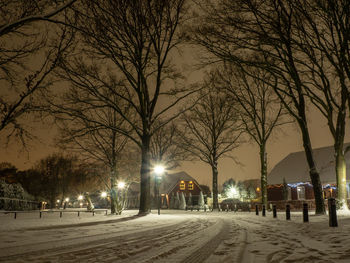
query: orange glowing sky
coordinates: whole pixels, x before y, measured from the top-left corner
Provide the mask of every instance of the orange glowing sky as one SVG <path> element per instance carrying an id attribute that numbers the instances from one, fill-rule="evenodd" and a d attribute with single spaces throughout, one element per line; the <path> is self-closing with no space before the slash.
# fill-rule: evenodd
<path id="1" fill-rule="evenodd" d="M 47 124 L 33 123 L 33 119 L 28 119 L 27 122 L 33 124 L 32 133 L 37 136 L 38 140 L 32 141 L 28 151 L 20 151 L 20 143 L 13 142 L 6 148 L 2 147 L 0 150 L 0 162 L 10 162 L 20 169 L 26 169 L 31 167 L 35 162 L 56 151 L 53 138 L 57 135 L 54 127 Z M 235 157 L 240 164 L 235 163 L 232 159 L 221 159 L 219 162 L 219 185 L 229 178 L 233 178 L 237 180 L 251 179 L 260 177 L 260 165 L 257 145 L 250 143 L 244 143 L 233 152 Z M 289 124 L 284 126 L 270 138 L 267 149 L 268 159 L 268 171 L 270 171 L 276 164 L 290 153 L 303 150 L 300 132 L 295 124 Z M 328 146 L 333 145 L 332 139 L 325 120 L 314 108 L 310 107 L 308 114 L 310 134 L 313 148 Z M 205 184 L 211 186 L 211 169 L 209 165 L 199 162 L 184 162 L 180 167 L 172 172 L 175 172 L 183 170 L 198 180 L 199 184 Z M 190 83 L 200 81 L 203 75 L 200 72 L 191 70 L 196 62 L 199 55 L 191 49 L 186 49 L 177 60 L 180 65 L 185 72 Z M 345 138 L 345 142 L 350 142 L 349 128 Z M 4 145 L 3 138 L 0 137 L 0 143 Z"/>

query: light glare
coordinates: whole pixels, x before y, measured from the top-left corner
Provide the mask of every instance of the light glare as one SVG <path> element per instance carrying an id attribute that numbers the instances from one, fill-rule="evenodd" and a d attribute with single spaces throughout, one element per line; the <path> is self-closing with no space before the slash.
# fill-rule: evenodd
<path id="1" fill-rule="evenodd" d="M 163 174 L 163 173 L 165 169 L 162 165 L 158 165 L 154 167 L 154 172 L 159 175 Z"/>
<path id="2" fill-rule="evenodd" d="M 125 187 L 125 183 L 123 182 L 119 182 L 118 184 L 118 188 L 121 189 L 123 189 Z"/>

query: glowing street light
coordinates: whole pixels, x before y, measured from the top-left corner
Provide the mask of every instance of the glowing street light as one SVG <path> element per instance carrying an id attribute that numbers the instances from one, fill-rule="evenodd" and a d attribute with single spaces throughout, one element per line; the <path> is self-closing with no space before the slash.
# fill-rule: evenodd
<path id="1" fill-rule="evenodd" d="M 57 200 L 57 203 L 60 203 L 60 200 Z"/>
<path id="2" fill-rule="evenodd" d="M 66 199 L 65 197 L 65 201 L 68 202 L 69 200 L 68 196 Z"/>
<path id="3" fill-rule="evenodd" d="M 102 192 L 101 195 L 102 198 L 106 198 L 107 197 L 107 193 L 106 192 Z"/>
<path id="4" fill-rule="evenodd" d="M 163 174 L 165 170 L 164 166 L 160 165 L 158 165 L 154 167 L 154 172 L 158 175 L 162 175 Z"/>
<path id="5" fill-rule="evenodd" d="M 125 183 L 123 182 L 119 182 L 118 184 L 118 188 L 121 189 L 123 189 L 125 187 Z"/>
<path id="6" fill-rule="evenodd" d="M 78 200 L 83 200 L 83 196 L 81 195 L 79 195 L 78 198 Z"/>

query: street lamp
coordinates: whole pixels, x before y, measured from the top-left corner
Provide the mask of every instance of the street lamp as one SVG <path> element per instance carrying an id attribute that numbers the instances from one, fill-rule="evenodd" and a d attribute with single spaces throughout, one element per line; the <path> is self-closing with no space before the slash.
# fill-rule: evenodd
<path id="1" fill-rule="evenodd" d="M 83 196 L 81 195 L 79 195 L 78 198 L 78 200 L 83 200 Z"/>
<path id="2" fill-rule="evenodd" d="M 118 188 L 121 189 L 123 189 L 125 187 L 125 183 L 123 182 L 119 182 L 118 184 Z"/>
<path id="3" fill-rule="evenodd" d="M 160 198 L 159 189 L 160 179 L 165 170 L 164 166 L 160 165 L 158 165 L 154 167 L 155 176 L 155 180 L 157 192 L 157 197 L 158 203 L 157 201 L 158 211 L 158 215 L 160 215 Z"/>
<path id="4" fill-rule="evenodd" d="M 101 195 L 102 198 L 106 198 L 107 197 L 107 193 L 106 192 L 102 192 Z"/>

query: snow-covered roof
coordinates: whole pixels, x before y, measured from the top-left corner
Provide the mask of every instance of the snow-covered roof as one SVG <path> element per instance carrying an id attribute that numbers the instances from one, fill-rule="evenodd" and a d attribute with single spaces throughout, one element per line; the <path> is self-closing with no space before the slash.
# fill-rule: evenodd
<path id="1" fill-rule="evenodd" d="M 160 186 L 160 193 L 168 193 L 175 187 L 178 182 L 182 180 L 187 181 L 192 181 L 198 184 L 196 180 L 188 174 L 185 172 L 183 171 L 181 172 L 170 174 L 167 173 L 162 176 L 162 180 Z"/>
<path id="2" fill-rule="evenodd" d="M 169 174 L 170 173 L 166 173 L 162 175 L 160 183 L 160 190 L 159 188 L 160 193 L 170 193 L 171 190 L 177 185 L 179 181 L 183 180 L 184 181 L 192 181 L 199 186 L 198 182 L 192 177 L 190 175 L 183 171 L 181 171 L 181 172 Z M 129 188 L 129 190 L 135 192 L 139 192 L 140 183 L 132 183 Z M 154 182 L 155 181 L 151 180 L 151 194 L 154 188 Z"/>
<path id="3" fill-rule="evenodd" d="M 306 160 L 306 156 L 304 150 L 299 152 L 295 152 L 290 154 L 278 163 L 271 171 L 268 175 L 267 180 L 269 185 L 279 184 L 283 184 L 283 179 L 284 177 L 287 183 L 310 182 L 309 172 L 309 168 Z M 326 147 L 313 149 L 316 166 L 320 175 L 322 184 L 332 183 L 336 183 L 334 150 L 333 146 Z M 350 175 L 350 154 L 349 152 L 345 155 L 347 166 L 347 179 Z M 350 145 L 350 143 L 346 143 L 344 147 Z"/>

